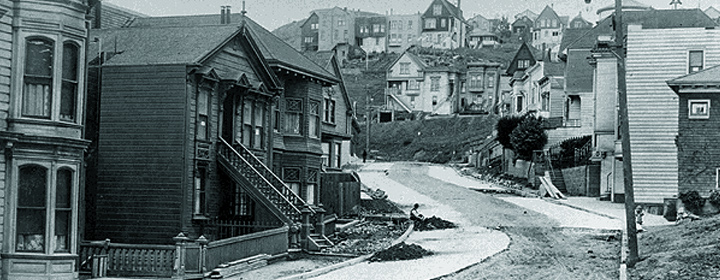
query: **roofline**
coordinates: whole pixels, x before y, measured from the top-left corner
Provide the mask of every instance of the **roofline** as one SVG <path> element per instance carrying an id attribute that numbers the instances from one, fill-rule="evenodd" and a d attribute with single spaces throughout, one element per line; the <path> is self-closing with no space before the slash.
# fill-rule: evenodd
<path id="1" fill-rule="evenodd" d="M 337 83 L 341 82 L 334 77 L 328 77 L 315 73 L 307 71 L 300 70 L 293 65 L 274 59 L 267 60 L 271 67 L 276 67 L 301 74 L 310 77 L 330 83 Z"/>

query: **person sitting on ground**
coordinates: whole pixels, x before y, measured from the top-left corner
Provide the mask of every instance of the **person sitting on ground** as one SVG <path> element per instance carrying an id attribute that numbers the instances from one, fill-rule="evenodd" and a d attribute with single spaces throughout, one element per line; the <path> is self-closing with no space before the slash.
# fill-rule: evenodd
<path id="1" fill-rule="evenodd" d="M 410 212 L 410 219 L 415 222 L 416 221 L 422 221 L 425 219 L 423 215 L 419 213 L 418 208 L 419 208 L 419 204 L 417 203 L 415 203 L 411 211 Z"/>

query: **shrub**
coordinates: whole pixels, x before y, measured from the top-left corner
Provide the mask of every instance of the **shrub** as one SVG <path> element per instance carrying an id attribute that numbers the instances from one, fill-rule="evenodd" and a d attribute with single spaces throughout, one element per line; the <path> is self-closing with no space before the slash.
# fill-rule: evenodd
<path id="1" fill-rule="evenodd" d="M 698 215 L 702 214 L 702 210 L 705 200 L 705 199 L 700 196 L 698 192 L 694 190 L 679 194 L 679 198 L 683 203 L 686 210 L 694 214 Z"/>
<path id="2" fill-rule="evenodd" d="M 504 148 L 509 149 L 513 149 L 510 140 L 510 136 L 515 128 L 523 121 L 523 117 L 517 116 L 504 116 L 497 120 L 496 126 L 497 136 L 497 140 Z"/>
<path id="3" fill-rule="evenodd" d="M 713 190 L 710 195 L 708 199 L 711 204 L 715 207 L 720 209 L 720 191 L 714 190 Z"/>
<path id="4" fill-rule="evenodd" d="M 518 158 L 528 161 L 532 159 L 534 150 L 542 150 L 547 143 L 548 137 L 543 128 L 543 119 L 539 117 L 526 116 L 518 126 L 514 129 L 510 135 L 510 142 Z"/>

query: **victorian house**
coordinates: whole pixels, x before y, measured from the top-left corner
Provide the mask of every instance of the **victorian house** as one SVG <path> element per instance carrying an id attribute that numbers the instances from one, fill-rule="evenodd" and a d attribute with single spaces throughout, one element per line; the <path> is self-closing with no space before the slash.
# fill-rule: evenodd
<path id="1" fill-rule="evenodd" d="M 263 236 L 279 233 L 285 237 L 225 256 L 230 261 L 262 253 L 271 255 L 282 254 L 292 247 L 315 250 L 327 243 L 322 224 L 324 211 L 320 206 L 320 177 L 323 167 L 323 141 L 338 145 L 328 155 L 340 161 L 343 143 L 348 137 L 347 108 L 337 93 L 330 92 L 340 81 L 337 77 L 298 52 L 243 14 L 224 13 L 220 16 L 209 15 L 142 18 L 124 28 L 95 30 L 92 35 L 101 43 L 91 53 L 93 100 L 89 106 L 94 124 L 88 129 L 90 138 L 96 143 L 91 156 L 98 169 L 88 173 L 88 239 L 138 244 L 174 244 L 173 237 L 205 240 L 227 246 L 243 240 L 242 236 L 259 232 Z M 210 269 L 219 263 L 208 263 Z"/>
<path id="2" fill-rule="evenodd" d="M 466 46 L 465 40 L 467 23 L 463 17 L 462 10 L 446 0 L 434 0 L 422 15 L 422 35 L 421 46 L 444 49 L 452 49 Z"/>
<path id="3" fill-rule="evenodd" d="M 387 16 L 388 22 L 388 46 L 387 48 L 388 52 L 402 53 L 410 47 L 414 45 L 420 45 L 422 25 L 420 12 L 415 14 L 408 14 L 402 15 L 392 14 Z"/>
<path id="4" fill-rule="evenodd" d="M 536 19 L 534 20 L 534 24 L 532 32 L 533 39 L 532 40 L 532 46 L 543 50 L 548 48 L 552 49 L 560 44 L 563 34 L 563 32 L 568 22 L 568 17 L 564 16 L 560 17 L 550 6 L 546 6 Z"/>
<path id="5" fill-rule="evenodd" d="M 0 1 L 0 39 L 4 47 L 0 49 L 0 64 L 4 69 L 0 74 L 0 140 L 4 148 L 0 163 L 3 175 L 0 180 L 0 223 L 2 263 L 1 268 L 2 279 L 78 279 L 78 246 L 81 239 L 85 152 L 90 142 L 84 139 L 85 113 L 85 52 L 89 43 L 87 39 L 89 7 L 98 1 L 6 1 Z"/>

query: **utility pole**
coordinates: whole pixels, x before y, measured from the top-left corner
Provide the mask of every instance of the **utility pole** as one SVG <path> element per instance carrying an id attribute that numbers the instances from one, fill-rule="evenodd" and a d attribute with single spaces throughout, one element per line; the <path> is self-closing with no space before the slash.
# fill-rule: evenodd
<path id="1" fill-rule="evenodd" d="M 368 91 L 366 86 L 366 106 L 365 110 L 366 126 L 366 140 L 365 149 L 368 153 L 370 152 L 369 148 L 370 140 L 370 123 L 371 119 L 370 114 L 370 99 L 371 101 L 369 90 Z"/>
<path id="2" fill-rule="evenodd" d="M 617 56 L 617 89 L 619 101 L 619 109 L 620 131 L 622 145 L 625 205 L 626 223 L 626 232 L 628 239 L 628 244 L 629 254 L 625 264 L 629 267 L 634 267 L 638 259 L 638 254 L 637 233 L 635 211 L 634 192 L 632 172 L 630 139 L 628 115 L 625 58 L 624 34 L 622 16 L 622 0 L 615 0 L 615 18 L 614 22 L 615 36 L 615 45 L 614 50 Z"/>

